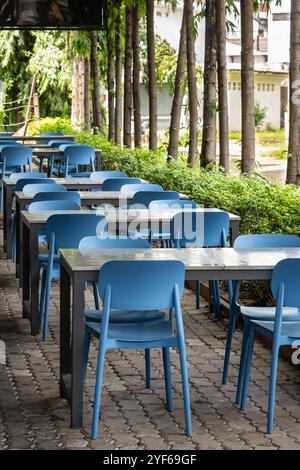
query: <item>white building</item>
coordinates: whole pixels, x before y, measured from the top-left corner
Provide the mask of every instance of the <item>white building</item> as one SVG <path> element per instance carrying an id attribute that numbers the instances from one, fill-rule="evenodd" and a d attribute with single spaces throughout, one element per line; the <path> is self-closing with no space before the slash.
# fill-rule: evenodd
<path id="1" fill-rule="evenodd" d="M 255 60 L 255 98 L 261 107 L 266 108 L 266 118 L 263 127 L 276 129 L 284 126 L 284 113 L 287 107 L 288 99 L 288 73 L 291 0 L 282 0 L 282 6 L 273 6 L 268 14 L 264 11 L 260 11 L 257 15 L 254 22 Z M 240 38 L 240 28 L 239 21 L 233 17 L 229 20 L 234 23 L 236 27 L 234 32 L 228 33 L 227 51 L 228 63 L 229 122 L 230 130 L 240 130 L 241 124 L 241 97 L 240 89 L 241 85 L 240 70 L 241 57 Z M 162 38 L 167 40 L 174 49 L 178 51 L 182 16 L 182 7 L 178 7 L 174 12 L 169 5 L 157 4 L 155 11 L 155 30 Z M 159 129 L 166 129 L 169 125 L 172 100 L 166 86 L 160 92 L 158 101 Z M 205 31 L 205 20 L 201 19 L 198 25 L 198 32 L 196 40 L 196 55 L 198 63 L 203 67 L 204 59 Z M 143 88 L 142 95 L 142 113 L 144 121 L 148 119 L 147 91 Z M 199 115 L 201 120 L 202 112 L 200 103 Z"/>

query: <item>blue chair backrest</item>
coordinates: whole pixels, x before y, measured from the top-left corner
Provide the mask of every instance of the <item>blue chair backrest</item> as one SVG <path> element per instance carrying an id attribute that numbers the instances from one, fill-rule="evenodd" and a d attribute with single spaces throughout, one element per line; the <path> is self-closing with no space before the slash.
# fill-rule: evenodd
<path id="1" fill-rule="evenodd" d="M 160 200 L 156 198 L 156 199 L 150 202 L 149 205 L 149 209 L 152 210 L 161 210 L 170 208 L 171 209 L 194 209 L 199 208 L 199 205 L 195 202 L 191 200 L 183 199 L 178 199 L 174 200 L 170 199 L 163 199 L 163 198 Z M 155 193 L 162 197 L 166 193 Z"/>
<path id="2" fill-rule="evenodd" d="M 102 179 L 100 180 L 111 178 L 119 178 L 126 177 L 126 175 L 125 173 L 121 171 L 117 171 L 113 170 L 114 171 L 96 171 L 92 173 L 91 172 L 90 178 L 93 180 L 97 180 Z"/>
<path id="3" fill-rule="evenodd" d="M 69 140 L 50 140 L 48 143 L 49 146 L 53 148 L 59 148 L 61 145 L 66 144 L 66 145 L 73 144 L 73 141 Z"/>
<path id="4" fill-rule="evenodd" d="M 299 290 L 300 282 L 300 258 L 288 258 L 279 262 L 275 267 L 273 271 L 272 278 L 271 287 L 274 298 L 278 298 L 279 289 L 282 284 L 284 285 L 283 305 L 291 307 L 300 307 L 300 288 Z"/>
<path id="5" fill-rule="evenodd" d="M 121 187 L 121 192 L 128 193 L 132 193 L 134 194 L 141 191 L 164 191 L 162 187 L 161 186 L 157 184 L 153 184 L 143 183 L 130 185 L 127 183 Z"/>
<path id="6" fill-rule="evenodd" d="M 263 248 L 281 248 L 296 247 L 300 247 L 300 237 L 290 234 L 252 234 L 248 235 L 239 235 L 234 242 L 234 248 L 241 250 L 247 250 Z"/>
<path id="7" fill-rule="evenodd" d="M 43 177 L 39 178 L 32 175 L 32 173 L 28 173 L 29 177 L 21 177 L 18 181 L 17 179 L 15 190 L 16 192 L 21 191 L 23 191 L 24 186 L 28 185 L 29 184 L 40 184 L 38 185 L 45 184 L 56 184 L 56 181 L 54 180 Z"/>
<path id="8" fill-rule="evenodd" d="M 27 165 L 31 167 L 32 157 L 32 149 L 28 147 L 17 145 L 4 145 L 1 150 L 1 159 L 3 163 L 2 172 L 3 175 L 8 168 L 21 167 Z"/>
<path id="9" fill-rule="evenodd" d="M 80 195 L 79 193 L 74 191 L 54 192 L 50 191 L 52 192 L 40 192 L 36 194 L 33 198 L 32 202 L 49 201 L 72 201 L 76 203 L 80 208 L 81 206 L 81 200 Z"/>
<path id="10" fill-rule="evenodd" d="M 141 205 L 147 208 L 148 208 L 150 203 L 154 200 L 161 199 L 172 200 L 174 203 L 174 200 L 179 200 L 180 196 L 179 193 L 171 191 L 139 191 L 134 194 L 132 201 L 132 205 Z"/>
<path id="11" fill-rule="evenodd" d="M 48 211 L 57 211 L 68 210 L 72 211 L 79 210 L 81 209 L 80 205 L 75 202 L 76 201 L 64 200 L 66 201 L 60 200 L 47 200 L 49 201 L 44 201 L 32 202 L 28 207 L 28 212 L 32 214 L 34 213 L 38 213 Z"/>
<path id="12" fill-rule="evenodd" d="M 99 223 L 102 224 L 105 222 L 105 218 L 96 214 L 61 214 L 51 215 L 48 219 L 46 226 L 46 235 L 49 242 L 51 238 L 51 234 L 54 234 L 54 247 L 56 250 L 60 248 L 78 248 L 80 242 L 84 237 L 91 236 L 95 236 L 97 233 L 97 227 Z"/>
<path id="13" fill-rule="evenodd" d="M 13 134 L 13 132 L 0 132 L 0 138 L 5 137 L 11 137 Z"/>
<path id="14" fill-rule="evenodd" d="M 184 290 L 185 268 L 182 262 L 175 260 L 169 260 L 165 261 L 159 260 L 152 261 L 134 260 L 129 261 L 109 261 L 102 266 L 99 273 L 99 279 L 98 283 L 100 298 L 104 300 L 106 289 L 109 285 L 111 290 L 111 301 L 110 305 L 112 309 L 125 310 L 140 310 L 144 311 L 151 310 L 172 308 L 174 305 L 174 294 L 176 284 L 180 298 Z"/>
<path id="15" fill-rule="evenodd" d="M 66 188 L 62 185 L 49 183 L 51 184 L 47 184 L 41 183 L 43 184 L 28 184 L 23 187 L 23 193 L 27 194 L 31 194 L 34 195 L 40 192 L 61 192 L 66 191 Z"/>
<path id="16" fill-rule="evenodd" d="M 79 250 L 94 250 L 117 249 L 145 249 L 150 248 L 150 245 L 146 239 L 138 238 L 135 239 L 127 237 L 125 238 L 110 238 L 108 237 L 103 239 L 96 236 L 89 236 L 91 237 L 86 237 L 81 240 L 79 246 Z"/>
<path id="17" fill-rule="evenodd" d="M 89 165 L 94 163 L 95 155 L 95 151 L 94 147 L 85 145 L 72 144 L 68 144 L 64 146 L 64 154 L 65 164 L 72 165 Z"/>
<path id="18" fill-rule="evenodd" d="M 21 172 L 17 173 L 12 173 L 9 178 L 13 180 L 18 181 L 21 179 L 29 179 L 27 178 L 36 179 L 44 179 L 46 178 L 46 174 L 45 173 L 33 172 Z"/>
<path id="19" fill-rule="evenodd" d="M 41 136 L 48 137 L 52 137 L 54 138 L 56 136 L 61 136 L 65 135 L 61 132 L 45 132 L 41 134 Z M 46 139 L 42 141 L 43 144 L 47 144 L 49 141 L 49 139 Z M 50 139 L 53 140 L 55 139 Z"/>
<path id="20" fill-rule="evenodd" d="M 120 191 L 123 185 L 139 184 L 142 181 L 138 178 L 115 177 L 113 178 L 109 178 L 104 181 L 102 185 L 102 191 Z"/>
<path id="21" fill-rule="evenodd" d="M 219 211 L 191 211 L 178 212 L 173 218 L 171 222 L 171 239 L 175 242 L 175 246 L 183 248 L 188 247 L 225 247 L 229 230 L 229 216 L 227 212 Z"/>

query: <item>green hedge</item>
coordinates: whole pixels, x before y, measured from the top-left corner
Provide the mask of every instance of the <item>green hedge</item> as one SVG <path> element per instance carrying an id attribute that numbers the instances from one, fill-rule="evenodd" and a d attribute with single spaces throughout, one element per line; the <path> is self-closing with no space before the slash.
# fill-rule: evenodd
<path id="1" fill-rule="evenodd" d="M 102 137 L 85 132 L 77 132 L 73 130 L 76 142 L 92 145 L 102 149 L 102 169 L 119 169 L 124 171 L 130 176 L 140 177 L 154 183 L 159 183 L 166 189 L 176 190 L 186 194 L 192 199 L 207 207 L 217 207 L 242 216 L 241 233 L 263 233 L 279 232 L 300 234 L 300 189 L 291 185 L 275 185 L 258 176 L 229 176 L 219 171 L 194 170 L 188 167 L 184 161 L 180 160 L 167 164 L 164 156 L 161 151 L 151 152 L 145 149 L 123 149 L 112 144 Z M 40 132 L 59 130 L 68 133 L 72 130 L 69 122 L 61 119 L 48 119 L 42 121 Z"/>

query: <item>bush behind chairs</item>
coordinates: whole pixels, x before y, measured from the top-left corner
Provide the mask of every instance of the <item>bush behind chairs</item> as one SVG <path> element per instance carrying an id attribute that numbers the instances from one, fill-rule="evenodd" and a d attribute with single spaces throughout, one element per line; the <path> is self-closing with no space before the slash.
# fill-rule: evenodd
<path id="1" fill-rule="evenodd" d="M 109 178 L 104 181 L 102 185 L 102 191 L 121 191 L 121 189 L 125 184 L 128 185 L 138 184 L 142 181 L 138 178 L 117 177 L 112 177 L 114 178 Z"/>

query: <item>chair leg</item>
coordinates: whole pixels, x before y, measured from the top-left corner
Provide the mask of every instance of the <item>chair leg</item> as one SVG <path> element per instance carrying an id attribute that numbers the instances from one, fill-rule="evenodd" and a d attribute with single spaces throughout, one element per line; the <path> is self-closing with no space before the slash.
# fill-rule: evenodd
<path id="1" fill-rule="evenodd" d="M 49 273 L 49 269 L 47 269 L 46 281 L 45 286 L 45 302 L 44 315 L 43 336 L 43 341 L 47 341 L 48 339 L 48 326 L 49 308 L 50 302 L 51 282 L 52 280 L 51 273 Z"/>
<path id="2" fill-rule="evenodd" d="M 163 356 L 164 371 L 165 381 L 166 396 L 167 406 L 168 411 L 173 411 L 173 407 L 172 386 L 171 380 L 170 359 L 170 353 L 169 348 L 162 348 Z"/>
<path id="3" fill-rule="evenodd" d="M 46 276 L 47 272 L 45 268 L 42 268 L 42 272 L 41 289 L 40 296 L 39 315 L 39 328 L 41 328 L 43 323 L 44 310 L 45 302 L 45 292 Z"/>
<path id="4" fill-rule="evenodd" d="M 241 400 L 245 371 L 247 354 L 249 335 L 249 322 L 246 317 L 245 319 L 244 326 L 244 331 L 241 350 L 240 361 L 238 380 L 237 387 L 236 398 L 235 403 L 239 405 L 241 404 Z"/>
<path id="5" fill-rule="evenodd" d="M 215 307 L 215 314 L 217 319 L 221 319 L 222 315 L 221 314 L 221 310 L 220 293 L 220 289 L 219 282 L 217 281 L 212 281 L 214 286 L 213 291 L 215 299 L 214 301 Z"/>
<path id="6" fill-rule="evenodd" d="M 241 410 L 246 411 L 247 403 L 248 389 L 250 376 L 250 372 L 252 360 L 255 336 L 253 328 L 250 327 L 250 330 L 248 342 L 247 354 L 243 384 L 241 403 Z"/>
<path id="7" fill-rule="evenodd" d="M 146 380 L 146 385 L 145 385 L 147 389 L 150 389 L 151 385 L 151 356 L 150 349 L 146 349 L 145 352 L 145 362 Z"/>
<path id="8" fill-rule="evenodd" d="M 91 334 L 86 331 L 85 330 L 84 339 L 83 360 L 83 385 L 85 384 L 86 380 L 87 369 L 88 359 L 90 346 L 90 342 Z"/>
<path id="9" fill-rule="evenodd" d="M 96 381 L 94 399 L 94 404 L 92 422 L 92 428 L 91 437 L 94 441 L 97 437 L 98 429 L 99 416 L 101 403 L 102 389 L 103 377 L 105 357 L 105 350 L 104 348 L 100 343 L 99 348 L 97 364 L 97 368 Z"/>
<path id="10" fill-rule="evenodd" d="M 276 391 L 276 386 L 277 370 L 278 364 L 279 346 L 277 345 L 273 345 L 272 352 L 272 361 L 270 375 L 269 391 L 268 410 L 267 433 L 272 433 L 273 428 L 274 414 L 275 399 Z"/>
<path id="11" fill-rule="evenodd" d="M 92 284 L 93 288 L 93 292 L 95 305 L 95 309 L 98 310 L 99 310 L 99 300 L 98 293 L 97 282 L 93 282 Z"/>
<path id="12" fill-rule="evenodd" d="M 185 347 L 184 343 L 179 344 L 179 351 L 181 368 L 182 382 L 183 395 L 186 426 L 186 432 L 187 436 L 192 436 L 191 412 L 190 401 L 189 388 L 188 377 L 188 373 Z"/>
<path id="13" fill-rule="evenodd" d="M 16 260 L 16 225 L 15 216 L 13 220 L 12 235 L 12 261 L 15 262 Z"/>
<path id="14" fill-rule="evenodd" d="M 200 310 L 200 281 L 195 281 L 195 287 L 196 303 L 196 309 L 199 310 Z"/>
<path id="15" fill-rule="evenodd" d="M 231 349 L 233 336 L 235 330 L 236 320 L 238 312 L 236 307 L 232 305 L 230 310 L 229 317 L 229 321 L 227 329 L 227 334 L 225 350 L 224 363 L 222 380 L 222 384 L 226 384 L 228 379 L 228 375 Z"/>

